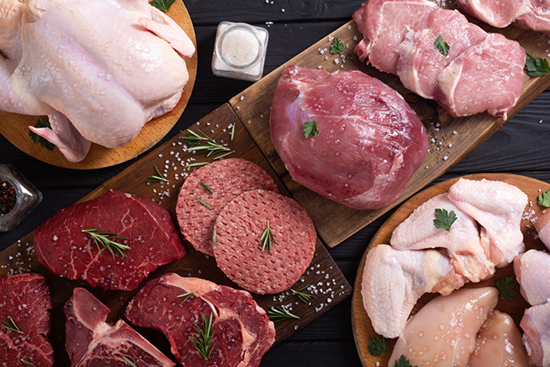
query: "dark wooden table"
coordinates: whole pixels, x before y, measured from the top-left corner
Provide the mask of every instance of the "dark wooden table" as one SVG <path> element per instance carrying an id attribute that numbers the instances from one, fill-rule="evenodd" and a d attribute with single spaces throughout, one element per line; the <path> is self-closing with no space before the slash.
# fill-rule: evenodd
<path id="1" fill-rule="evenodd" d="M 198 47 L 199 63 L 195 87 L 189 104 L 177 124 L 160 144 L 213 110 L 250 85 L 246 82 L 216 77 L 212 74 L 210 66 L 217 24 L 222 21 L 241 21 L 264 27 L 269 31 L 269 41 L 264 75 L 268 73 L 351 19 L 351 15 L 361 4 L 362 0 L 186 0 L 185 4 L 194 23 Z M 500 172 L 520 174 L 550 182 L 550 89 L 540 95 L 506 124 L 494 135 L 437 181 L 471 173 Z M 71 205 L 105 181 L 121 171 L 134 161 L 107 168 L 87 171 L 69 170 L 48 165 L 22 153 L 0 135 L 0 163 L 11 163 L 26 176 L 44 195 L 43 202 L 13 231 L 0 234 L 0 250 L 4 249 L 31 231 L 60 209 Z M 354 344 L 351 322 L 351 299 L 347 299 L 267 353 L 263 358 L 261 366 L 299 366 L 361 366 Z M 338 246 L 329 251 L 349 281 L 353 285 L 359 262 L 373 235 L 389 215 L 387 214 Z"/>

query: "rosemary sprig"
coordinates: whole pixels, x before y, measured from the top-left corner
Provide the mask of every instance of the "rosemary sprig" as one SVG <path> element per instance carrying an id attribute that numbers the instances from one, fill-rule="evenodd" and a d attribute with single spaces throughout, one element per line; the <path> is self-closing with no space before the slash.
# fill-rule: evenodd
<path id="1" fill-rule="evenodd" d="M 195 197 L 195 199 L 201 203 L 203 205 L 209 209 L 213 209 L 212 206 L 211 206 L 207 203 L 202 200 L 198 197 Z"/>
<path id="2" fill-rule="evenodd" d="M 175 297 L 180 298 L 184 297 L 184 298 L 181 303 L 182 304 L 186 301 L 191 297 L 195 297 L 195 291 L 191 291 L 193 292 L 188 292 L 177 296 Z"/>
<path id="3" fill-rule="evenodd" d="M 215 248 L 217 245 L 217 229 L 218 228 L 214 227 L 213 240 L 213 247 Z"/>
<path id="4" fill-rule="evenodd" d="M 24 332 L 19 329 L 10 315 L 9 317 L 8 315 L 9 321 L 2 321 L 3 323 L 2 327 L 6 328 L 9 330 L 16 332 L 20 334 L 24 334 Z"/>
<path id="5" fill-rule="evenodd" d="M 124 251 L 132 249 L 128 246 L 120 243 L 113 240 L 125 239 L 129 239 L 125 237 L 121 237 L 114 233 L 106 232 L 95 232 L 99 230 L 98 228 L 83 229 L 82 232 L 87 233 L 91 235 L 98 249 L 101 257 L 102 255 L 100 244 L 107 249 L 111 253 L 114 259 L 115 255 L 113 249 L 119 252 L 122 257 L 127 257 L 127 255 Z"/>
<path id="6" fill-rule="evenodd" d="M 135 363 L 132 360 L 125 356 L 122 356 L 122 359 L 128 363 L 131 367 L 137 367 Z"/>
<path id="7" fill-rule="evenodd" d="M 169 180 L 167 179 L 161 174 L 156 165 L 154 165 L 154 167 L 158 175 L 159 176 L 148 176 L 149 179 L 151 179 L 147 181 L 147 183 L 164 182 L 169 182 Z"/>
<path id="8" fill-rule="evenodd" d="M 302 292 L 305 290 L 309 287 L 309 284 L 306 285 L 296 290 L 291 289 L 291 292 L 299 298 L 302 302 L 307 304 L 309 300 L 316 297 L 317 296 L 308 293 Z"/>
<path id="9" fill-rule="evenodd" d="M 207 191 L 211 194 L 213 194 L 212 190 L 205 184 L 201 181 L 199 181 L 200 185 Z"/>
<path id="10" fill-rule="evenodd" d="M 212 314 L 211 312 L 208 321 L 202 312 L 201 315 L 204 329 L 200 329 L 194 322 L 194 327 L 198 334 L 198 338 L 190 338 L 191 341 L 195 347 L 205 360 L 209 359 L 214 348 L 216 344 L 214 343 L 212 346 L 211 342 L 214 332 L 212 329 Z"/>
<path id="11" fill-rule="evenodd" d="M 233 151 L 229 151 L 231 152 L 228 152 L 214 158 L 212 159 L 214 160 L 218 160 L 226 157 L 227 156 L 232 154 L 236 152 Z"/>
<path id="12" fill-rule="evenodd" d="M 231 140 L 232 141 L 234 137 L 235 129 L 236 124 L 234 122 L 231 130 L 230 138 Z"/>
<path id="13" fill-rule="evenodd" d="M 286 320 L 294 318 L 295 319 L 299 319 L 299 316 L 297 316 L 293 314 L 284 307 L 280 306 L 271 306 L 271 307 L 267 313 L 268 314 L 268 318 L 275 323 L 279 322 L 280 321 Z"/>
<path id="14" fill-rule="evenodd" d="M 27 366 L 33 367 L 36 366 L 32 363 L 23 359 L 19 360 Z"/>
<path id="15" fill-rule="evenodd" d="M 216 141 L 208 136 L 203 132 L 199 129 L 199 133 L 187 129 L 187 134 L 180 137 L 185 142 L 191 145 L 191 147 L 187 149 L 188 151 L 197 152 L 203 151 L 207 153 L 207 157 L 211 156 L 211 155 L 230 151 L 230 149 L 220 144 L 216 143 Z M 184 133 L 183 131 L 180 132 Z"/>
<path id="16" fill-rule="evenodd" d="M 208 164 L 211 162 L 193 162 L 195 163 L 190 163 L 185 166 L 186 168 L 188 167 L 192 167 L 203 166 Z"/>
<path id="17" fill-rule="evenodd" d="M 269 219 L 267 222 L 267 226 L 265 230 L 262 235 L 261 239 L 262 251 L 267 251 L 267 253 L 270 253 L 272 243 L 276 245 L 276 241 L 275 241 L 272 233 L 270 228 Z"/>

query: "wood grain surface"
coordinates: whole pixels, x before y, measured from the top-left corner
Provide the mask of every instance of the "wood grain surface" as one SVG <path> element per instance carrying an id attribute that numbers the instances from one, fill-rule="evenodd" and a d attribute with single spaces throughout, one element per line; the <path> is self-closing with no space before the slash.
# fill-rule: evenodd
<path id="1" fill-rule="evenodd" d="M 410 199 L 394 212 L 391 216 L 380 228 L 370 243 L 361 260 L 356 277 L 353 294 L 352 305 L 352 324 L 354 337 L 359 356 L 364 367 L 376 365 L 386 366 L 389 360 L 394 345 L 397 339 L 390 340 L 390 346 L 385 356 L 372 356 L 368 350 L 368 337 L 380 337 L 374 330 L 363 305 L 361 290 L 361 285 L 367 253 L 378 244 L 389 244 L 393 230 L 419 206 L 433 197 L 448 191 L 449 187 L 460 178 L 454 178 L 440 183 L 428 189 L 421 192 Z M 521 229 L 524 236 L 524 242 L 527 249 L 545 250 L 546 248 L 538 238 L 531 219 L 539 217 L 544 209 L 537 205 L 537 198 L 540 193 L 550 189 L 550 184 L 528 177 L 510 174 L 475 174 L 462 177 L 477 180 L 484 179 L 505 182 L 515 186 L 522 190 L 529 197 L 529 203 L 525 210 L 533 210 L 534 214 L 530 216 L 524 215 L 521 224 Z M 524 312 L 529 305 L 519 293 L 519 285 L 515 282 L 515 288 L 518 293 L 511 302 L 500 297 L 495 309 L 508 313 L 518 326 Z M 477 283 L 467 283 L 464 287 L 475 287 L 494 286 L 495 282 L 503 277 L 511 276 L 515 278 L 512 264 L 502 268 L 496 269 L 495 275 L 490 279 Z M 410 314 L 415 314 L 422 306 L 440 294 L 424 294 L 418 301 Z"/>
<path id="2" fill-rule="evenodd" d="M 424 99 L 405 89 L 396 76 L 381 72 L 359 61 L 355 55 L 343 65 L 339 56 L 329 52 L 332 38 L 336 37 L 343 41 L 346 47 L 344 54 L 353 53 L 353 47 L 363 39 L 352 20 L 342 26 L 279 67 L 256 83 L 231 99 L 230 103 L 241 120 L 296 200 L 302 204 L 311 215 L 320 236 L 329 247 L 334 247 L 406 199 L 451 168 L 493 134 L 504 124 L 504 120 L 492 117 L 485 113 L 463 118 L 453 118 L 433 101 Z M 355 210 L 332 201 L 294 182 L 273 147 L 269 133 L 269 120 L 271 103 L 275 89 L 282 72 L 290 63 L 309 68 L 319 68 L 332 72 L 339 70 L 360 70 L 381 80 L 399 92 L 413 108 L 425 125 L 429 142 L 429 151 L 419 170 L 414 174 L 401 196 L 392 204 L 377 210 Z M 487 31 L 502 33 L 508 38 L 515 40 L 536 56 L 545 57 L 548 45 L 545 38 L 542 34 L 511 27 L 504 29 L 495 29 L 469 18 Z M 516 105 L 508 115 L 508 120 L 550 85 L 550 75 L 536 78 L 531 78 L 524 74 L 522 93 Z M 450 4 L 446 8 L 453 8 Z"/>
<path id="3" fill-rule="evenodd" d="M 124 147 L 113 149 L 93 144 L 86 158 L 80 162 L 69 162 L 57 148 L 51 152 L 39 144 L 35 144 L 29 136 L 29 126 L 34 126 L 38 120 L 37 116 L 22 115 L 0 111 L 0 133 L 21 150 L 33 157 L 42 161 L 56 166 L 75 169 L 94 169 L 112 166 L 129 160 L 150 149 L 168 133 L 179 119 L 189 101 L 196 79 L 198 53 L 196 51 L 192 58 L 185 58 L 189 76 L 189 80 L 185 86 L 181 99 L 172 111 L 145 124 L 136 138 L 130 143 Z M 190 16 L 182 1 L 178 0 L 170 8 L 166 14 L 176 21 L 191 39 L 197 48 L 194 29 Z"/>
<path id="4" fill-rule="evenodd" d="M 38 262 L 33 249 L 33 237 L 31 233 L 0 253 L 0 275 L 24 272 L 35 272 L 45 276 L 50 287 L 53 309 L 53 324 L 51 338 L 54 347 L 56 358 L 55 366 L 69 366 L 69 361 L 65 349 L 64 317 L 62 313 L 62 307 L 72 293 L 73 288 L 78 286 L 87 288 L 112 310 L 109 316 L 111 322 L 121 317 L 128 302 L 139 289 L 148 281 L 168 272 L 175 272 L 183 276 L 192 276 L 207 279 L 219 284 L 228 285 L 237 288 L 221 271 L 216 265 L 215 259 L 194 250 L 192 246 L 186 245 L 188 252 L 181 260 L 173 262 L 156 270 L 135 291 L 103 291 L 98 288 L 91 288 L 85 281 L 74 281 L 54 276 Z M 194 155 L 186 150 L 179 134 L 87 195 L 81 201 L 85 201 L 102 195 L 110 189 L 115 189 L 151 199 L 165 207 L 174 215 L 178 192 L 185 178 L 180 168 L 191 162 L 204 161 L 212 161 L 213 157 L 207 158 L 203 155 Z M 316 290 L 314 298 L 308 304 L 304 304 L 288 291 L 275 295 L 253 296 L 266 311 L 272 306 L 290 305 L 292 312 L 301 318 L 297 320 L 285 321 L 276 324 L 276 344 L 315 319 L 350 295 L 353 290 L 321 242 L 317 240 L 314 259 L 294 289 L 298 289 L 304 285 L 313 285 Z M 231 156 L 242 158 L 256 163 L 265 169 L 276 181 L 281 193 L 288 193 L 229 106 L 225 104 L 190 128 L 195 131 L 201 130 L 217 141 L 223 141 L 236 152 Z M 140 328 L 135 328 L 170 357 L 167 340 L 160 333 Z M 155 183 L 147 184 L 148 176 L 157 174 L 154 169 L 155 164 L 164 173 L 169 180 L 168 184 Z M 235 124 L 234 140 L 230 140 L 230 134 Z M 188 173 L 196 168 L 187 168 L 184 172 Z M 174 167 L 178 168 L 179 173 L 175 173 Z"/>

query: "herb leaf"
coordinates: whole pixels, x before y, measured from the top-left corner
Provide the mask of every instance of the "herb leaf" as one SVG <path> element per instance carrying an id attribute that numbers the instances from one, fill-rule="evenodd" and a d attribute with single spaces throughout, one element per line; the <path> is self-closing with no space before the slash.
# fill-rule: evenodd
<path id="1" fill-rule="evenodd" d="M 34 143 L 42 145 L 42 146 L 51 151 L 57 146 L 37 134 L 32 131 L 29 131 L 29 135 Z M 37 128 L 50 128 L 51 130 L 51 124 L 47 121 L 39 117 L 39 118 L 35 126 Z"/>
<path id="2" fill-rule="evenodd" d="M 443 40 L 442 35 L 439 35 L 434 44 L 434 48 L 441 52 L 444 56 L 448 56 L 448 54 L 450 47 L 448 43 Z"/>
<path id="3" fill-rule="evenodd" d="M 211 342 L 214 332 L 212 329 L 212 314 L 211 312 L 208 321 L 202 312 L 201 317 L 203 324 L 203 329 L 200 329 L 194 322 L 194 328 L 199 334 L 198 338 L 192 338 L 190 339 L 193 344 L 198 351 L 205 360 L 209 359 L 214 348 L 216 344 L 212 345 L 211 346 Z"/>
<path id="4" fill-rule="evenodd" d="M 27 366 L 33 367 L 36 366 L 32 363 L 23 359 L 20 360 L 20 361 Z"/>
<path id="5" fill-rule="evenodd" d="M 271 306 L 271 307 L 267 313 L 268 314 L 268 318 L 275 323 L 276 323 L 280 321 L 291 319 L 299 319 L 299 316 L 297 316 L 293 314 L 284 307 L 280 306 Z"/>
<path id="6" fill-rule="evenodd" d="M 512 301 L 517 294 L 517 292 L 514 288 L 514 278 L 512 277 L 504 277 L 496 281 L 495 285 L 498 290 L 501 297 L 509 301 Z"/>
<path id="7" fill-rule="evenodd" d="M 304 135 L 306 139 L 314 136 L 320 133 L 319 132 L 317 125 L 317 121 L 315 120 L 313 121 L 308 121 L 303 123 L 303 127 Z"/>
<path id="8" fill-rule="evenodd" d="M 335 37 L 331 46 L 330 47 L 330 52 L 336 54 L 341 54 L 345 47 L 343 42 L 336 37 Z"/>
<path id="9" fill-rule="evenodd" d="M 542 206 L 549 207 L 550 207 L 550 190 L 547 190 L 538 196 L 538 204 Z"/>
<path id="10" fill-rule="evenodd" d="M 195 199 L 201 203 L 203 205 L 209 209 L 213 209 L 212 206 L 207 203 L 198 197 L 195 197 Z"/>
<path id="11" fill-rule="evenodd" d="M 380 356 L 380 355 L 384 356 L 388 346 L 388 341 L 386 338 L 382 337 L 378 337 L 374 338 L 368 337 L 367 339 L 369 342 L 368 350 L 371 355 L 374 356 Z"/>
<path id="12" fill-rule="evenodd" d="M 122 356 L 122 360 L 123 359 L 132 367 L 137 367 L 133 361 L 129 358 L 125 356 Z"/>
<path id="13" fill-rule="evenodd" d="M 123 240 L 129 239 L 125 237 L 121 237 L 114 233 L 106 232 L 97 232 L 100 228 L 91 228 L 89 229 L 83 229 L 82 232 L 87 233 L 91 235 L 98 249 L 101 257 L 102 255 L 100 244 L 101 245 L 106 248 L 112 255 L 115 259 L 115 254 L 113 249 L 118 251 L 122 257 L 127 257 L 127 255 L 124 251 L 132 249 L 128 246 L 120 243 L 113 240 L 125 239 Z"/>
<path id="14" fill-rule="evenodd" d="M 261 243 L 262 247 L 261 250 L 263 251 L 267 251 L 267 253 L 270 253 L 272 243 L 276 245 L 276 242 L 273 237 L 273 235 L 270 228 L 269 219 L 267 222 L 267 226 L 263 233 L 261 237 Z"/>
<path id="15" fill-rule="evenodd" d="M 231 129 L 230 138 L 232 141 L 234 138 L 236 124 L 234 122 L 233 125 Z"/>
<path id="16" fill-rule="evenodd" d="M 151 180 L 146 181 L 147 183 L 164 182 L 169 182 L 169 180 L 164 177 L 160 172 L 156 165 L 154 165 L 154 167 L 158 175 L 159 176 L 149 176 L 147 177 Z"/>
<path id="17" fill-rule="evenodd" d="M 212 190 L 205 184 L 201 181 L 199 181 L 200 184 L 205 190 L 211 194 L 213 194 Z"/>
<path id="18" fill-rule="evenodd" d="M 399 359 L 395 361 L 394 367 L 417 367 L 411 365 L 409 360 L 403 355 L 401 355 Z"/>
<path id="19" fill-rule="evenodd" d="M 295 290 L 291 289 L 291 292 L 299 298 L 302 302 L 307 304 L 309 300 L 316 297 L 316 296 L 309 293 L 305 293 L 304 290 L 306 290 L 309 286 L 309 284 L 307 284 L 297 290 Z"/>
<path id="20" fill-rule="evenodd" d="M 525 67 L 529 76 L 532 77 L 548 74 L 550 73 L 550 66 L 548 60 L 541 58 L 533 56 L 530 52 L 527 52 L 528 56 L 525 63 Z"/>
<path id="21" fill-rule="evenodd" d="M 196 153 L 202 151 L 207 152 L 206 156 L 209 157 L 212 155 L 224 152 L 229 152 L 230 149 L 218 143 L 213 139 L 209 137 L 203 132 L 199 130 L 199 134 L 188 129 L 186 131 L 186 135 L 179 137 L 185 142 L 191 146 L 186 150 Z M 183 131 L 180 132 L 184 133 Z"/>
<path id="22" fill-rule="evenodd" d="M 24 334 L 17 326 L 11 316 L 8 316 L 9 320 L 10 321 L 2 321 L 3 325 L 1 326 L 9 330 L 16 332 L 20 334 Z"/>
<path id="23" fill-rule="evenodd" d="M 188 299 L 193 296 L 193 297 L 197 296 L 195 295 L 195 291 L 191 291 L 193 292 L 188 292 L 177 296 L 175 297 L 179 298 L 183 297 L 184 298 L 181 303 L 183 304 Z"/>
<path id="24" fill-rule="evenodd" d="M 450 231 L 452 225 L 457 219 L 457 217 L 453 209 L 449 214 L 446 209 L 441 209 L 437 208 L 439 209 L 435 209 L 435 215 L 434 224 L 436 228 L 445 229 L 443 230 Z"/>
<path id="25" fill-rule="evenodd" d="M 176 0 L 154 0 L 154 1 L 150 3 L 150 5 L 164 12 L 166 12 L 175 1 Z"/>

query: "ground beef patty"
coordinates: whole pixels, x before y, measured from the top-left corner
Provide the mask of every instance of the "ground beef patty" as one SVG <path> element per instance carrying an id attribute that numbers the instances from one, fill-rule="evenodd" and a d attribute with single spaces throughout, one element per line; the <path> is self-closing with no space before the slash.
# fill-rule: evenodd
<path id="1" fill-rule="evenodd" d="M 213 256 L 212 241 L 214 223 L 218 215 L 225 205 L 236 197 L 248 190 L 263 189 L 278 192 L 278 188 L 271 176 L 260 167 L 252 162 L 236 158 L 214 162 L 202 167 L 191 174 L 184 183 L 179 194 L 176 209 L 176 213 L 180 229 L 186 240 L 190 242 L 195 249 L 206 254 Z M 206 187 L 202 186 L 201 181 Z M 205 205 L 209 205 L 211 209 Z"/>
<path id="2" fill-rule="evenodd" d="M 300 277 L 310 263 L 314 255 L 316 240 L 316 231 L 307 211 L 292 199 L 273 192 L 262 190 L 247 191 L 227 204 L 218 217 L 215 224 L 216 232 L 216 240 L 214 251 L 218 266 L 231 280 L 246 290 L 260 294 L 274 294 L 290 288 Z M 266 230 L 268 222 L 273 237 L 270 252 L 262 251 L 262 236 Z"/>

